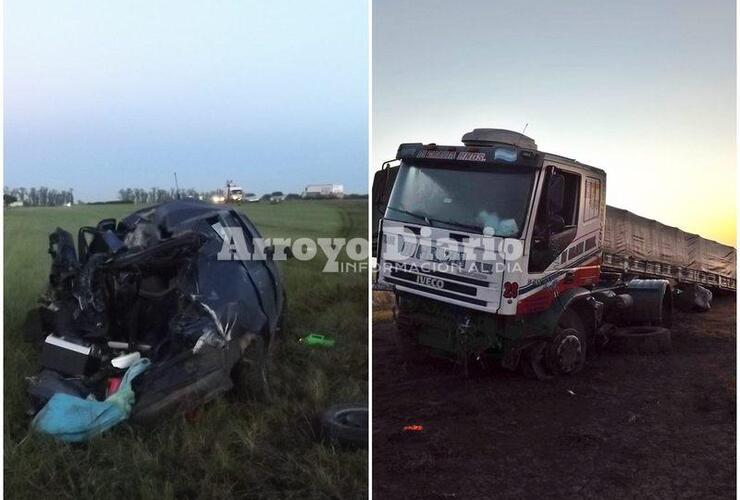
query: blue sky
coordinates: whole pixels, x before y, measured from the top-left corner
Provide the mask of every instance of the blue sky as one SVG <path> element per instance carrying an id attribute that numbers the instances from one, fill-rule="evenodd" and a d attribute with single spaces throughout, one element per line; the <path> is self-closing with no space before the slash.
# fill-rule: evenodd
<path id="1" fill-rule="evenodd" d="M 608 175 L 607 203 L 733 245 L 735 240 L 735 162 L 736 158 L 735 3 L 730 0 L 627 0 L 509 1 L 374 0 L 373 5 L 373 165 L 394 157 L 398 143 L 419 141 L 458 145 L 463 133 L 477 127 L 509 128 L 520 132 L 528 122 L 527 135 L 533 136 L 541 150 L 568 156 L 605 169 Z"/>
<path id="2" fill-rule="evenodd" d="M 366 1 L 319 0 L 310 2 L 224 1 L 130 1 L 122 2 L 10 0 L 5 2 L 5 186 L 74 188 L 77 198 L 89 201 L 115 198 L 119 187 L 171 187 L 176 169 L 181 187 L 212 189 L 223 186 L 227 178 L 236 180 L 249 191 L 300 192 L 308 183 L 342 183 L 348 192 L 367 193 L 367 110 L 368 38 Z"/>

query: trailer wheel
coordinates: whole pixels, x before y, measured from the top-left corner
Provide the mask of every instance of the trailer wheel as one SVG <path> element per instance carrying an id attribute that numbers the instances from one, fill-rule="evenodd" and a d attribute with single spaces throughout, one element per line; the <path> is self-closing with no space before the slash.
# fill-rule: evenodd
<path id="1" fill-rule="evenodd" d="M 671 350 L 671 333 L 669 329 L 661 327 L 649 326 L 632 326 L 618 329 L 612 334 L 609 345 L 616 351 L 624 353 L 641 354 L 651 354 L 667 352 Z"/>

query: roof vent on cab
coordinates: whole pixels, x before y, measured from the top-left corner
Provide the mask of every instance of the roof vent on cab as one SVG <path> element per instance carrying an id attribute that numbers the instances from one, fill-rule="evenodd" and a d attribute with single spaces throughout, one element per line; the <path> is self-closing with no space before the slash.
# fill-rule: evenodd
<path id="1" fill-rule="evenodd" d="M 533 139 L 521 133 L 504 129 L 478 128 L 463 135 L 462 140 L 465 146 L 472 147 L 478 146 L 482 147 L 497 144 L 503 144 L 512 145 L 520 148 L 537 150 L 537 145 Z"/>

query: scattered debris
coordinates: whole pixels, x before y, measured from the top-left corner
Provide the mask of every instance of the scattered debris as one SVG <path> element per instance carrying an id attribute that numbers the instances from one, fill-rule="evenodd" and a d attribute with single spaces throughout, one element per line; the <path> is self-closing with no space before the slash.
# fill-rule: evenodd
<path id="1" fill-rule="evenodd" d="M 675 295 L 675 305 L 681 310 L 687 312 L 706 312 L 710 310 L 713 297 L 712 293 L 709 289 L 697 284 L 686 285 L 681 288 L 676 290 Z"/>
<path id="2" fill-rule="evenodd" d="M 299 342 L 311 347 L 332 347 L 336 344 L 334 340 L 324 335 L 312 333 L 300 339 L 299 338 Z"/>
<path id="3" fill-rule="evenodd" d="M 107 430 L 128 418 L 131 412 L 135 398 L 131 385 L 134 378 L 149 368 L 150 360 L 143 358 L 132 364 L 125 374 L 117 391 L 103 401 L 87 398 L 83 398 L 63 393 L 54 394 L 45 406 L 37 413 L 32 422 L 32 429 L 65 441 L 78 442 L 85 441 Z"/>
<path id="4" fill-rule="evenodd" d="M 108 379 L 107 391 L 106 392 L 106 397 L 111 395 L 115 393 L 120 387 L 121 382 L 123 378 L 117 377 L 113 377 Z"/>
<path id="5" fill-rule="evenodd" d="M 406 432 L 420 432 L 424 430 L 424 429 L 423 425 L 415 424 L 411 424 L 413 425 L 406 425 L 403 427 L 403 431 Z"/>
<path id="6" fill-rule="evenodd" d="M 267 349 L 279 330 L 284 304 L 284 293 L 280 271 L 273 260 L 218 260 L 226 229 L 241 230 L 248 241 L 261 236 L 245 216 L 227 207 L 191 200 L 166 203 L 137 211 L 120 221 L 105 218 L 94 227 L 79 228 L 76 250 L 72 235 L 59 227 L 48 237 L 52 263 L 48 289 L 41 300 L 41 306 L 28 315 L 26 339 L 41 343 L 41 373 L 27 379 L 31 415 L 38 413 L 33 426 L 67 441 L 85 438 L 130 415 L 135 422 L 152 422 L 171 412 L 189 409 L 208 401 L 237 385 L 258 384 L 246 389 L 265 392 Z M 59 414 L 63 409 L 89 407 L 93 413 L 92 420 L 75 422 L 71 431 Z M 241 365 L 261 372 L 250 377 L 231 377 Z M 133 370 L 146 365 L 146 371 L 134 379 Z"/>

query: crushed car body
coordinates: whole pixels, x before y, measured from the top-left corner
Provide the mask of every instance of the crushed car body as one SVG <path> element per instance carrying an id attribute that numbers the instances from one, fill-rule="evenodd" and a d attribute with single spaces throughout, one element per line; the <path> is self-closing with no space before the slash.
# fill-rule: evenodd
<path id="1" fill-rule="evenodd" d="M 49 250 L 52 260 L 48 291 L 42 296 L 33 327 L 26 329 L 28 339 L 41 343 L 41 373 L 29 378 L 30 413 L 36 414 L 55 393 L 102 400 L 109 396 L 129 365 L 144 357 L 152 362 L 146 371 L 137 376 L 132 385 L 136 398 L 130 417 L 135 422 L 150 423 L 172 413 L 202 404 L 238 385 L 257 397 L 267 395 L 267 356 L 279 333 L 285 298 L 281 273 L 268 251 L 266 259 L 223 260 L 224 240 L 235 230 L 243 232 L 248 247 L 261 235 L 245 215 L 222 205 L 214 205 L 194 200 L 178 200 L 139 210 L 120 221 L 105 218 L 94 227 L 79 228 L 76 250 L 72 235 L 59 227 L 49 237 Z"/>

